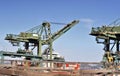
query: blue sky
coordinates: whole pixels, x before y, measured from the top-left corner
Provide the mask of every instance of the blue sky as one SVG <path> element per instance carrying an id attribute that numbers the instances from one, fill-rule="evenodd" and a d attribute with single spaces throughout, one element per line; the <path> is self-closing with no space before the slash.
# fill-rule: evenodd
<path id="1" fill-rule="evenodd" d="M 17 47 L 11 47 L 11 44 L 7 41 L 4 40 L 5 36 L 9 33 L 18 34 L 23 31 L 25 31 L 31 28 L 40 24 L 45 21 L 51 22 L 55 22 L 68 23 L 75 19 L 80 20 L 80 23 L 78 24 L 54 42 L 53 46 L 55 50 L 65 57 L 66 60 L 73 61 L 101 61 L 103 53 L 103 45 L 97 44 L 95 40 L 95 37 L 90 36 L 89 34 L 91 30 L 92 27 L 95 27 L 111 23 L 113 21 L 118 18 L 119 18 L 120 12 L 120 4 L 119 6 L 120 0 L 0 0 L 0 28 L 1 26 L 0 33 L 0 50 L 15 51 L 15 49 L 13 49 Z"/>

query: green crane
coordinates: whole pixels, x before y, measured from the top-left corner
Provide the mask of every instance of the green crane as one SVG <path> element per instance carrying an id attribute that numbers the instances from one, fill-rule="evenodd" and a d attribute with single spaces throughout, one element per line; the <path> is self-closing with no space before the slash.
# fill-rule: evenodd
<path id="1" fill-rule="evenodd" d="M 72 28 L 72 27 L 78 23 L 79 23 L 79 20 L 75 20 L 70 23 L 66 24 L 67 25 L 58 31 L 54 33 L 51 32 L 52 28 L 51 30 L 51 26 L 49 22 L 45 22 L 38 26 L 34 27 L 31 29 L 25 32 L 22 32 L 18 35 L 11 34 L 7 34 L 6 38 L 5 36 L 5 40 L 6 40 L 10 41 L 13 45 L 14 46 L 19 46 L 20 41 L 21 42 L 24 42 L 25 43 L 24 47 L 25 45 L 25 51 L 28 51 L 31 43 L 33 47 L 32 49 L 35 49 L 33 48 L 37 47 L 37 55 L 41 57 L 42 55 L 42 50 L 41 50 L 43 45 L 48 45 L 48 46 L 50 50 L 50 60 L 52 60 L 52 46 L 53 42 L 57 39 L 62 35 Z"/>
<path id="2" fill-rule="evenodd" d="M 103 62 L 105 68 L 117 68 L 119 64 L 120 58 L 120 48 L 119 50 L 120 44 L 120 19 L 115 20 L 112 24 L 111 22 L 111 24 L 102 26 L 103 27 L 92 28 L 92 30 L 90 34 L 91 35 L 96 37 L 96 39 L 97 43 L 104 44 L 104 49 L 105 53 L 104 53 L 102 62 Z"/>

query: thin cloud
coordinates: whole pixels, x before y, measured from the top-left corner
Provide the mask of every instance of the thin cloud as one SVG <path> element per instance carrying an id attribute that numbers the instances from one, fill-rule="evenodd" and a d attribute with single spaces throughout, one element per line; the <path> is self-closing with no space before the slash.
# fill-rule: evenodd
<path id="1" fill-rule="evenodd" d="M 94 21 L 94 20 L 87 18 L 83 18 L 79 20 L 82 22 L 87 23 L 93 23 Z"/>
<path id="2" fill-rule="evenodd" d="M 95 21 L 93 19 L 87 18 L 83 18 L 79 20 L 83 23 L 83 26 L 84 24 L 86 28 L 90 30 L 91 30 L 92 26 Z"/>

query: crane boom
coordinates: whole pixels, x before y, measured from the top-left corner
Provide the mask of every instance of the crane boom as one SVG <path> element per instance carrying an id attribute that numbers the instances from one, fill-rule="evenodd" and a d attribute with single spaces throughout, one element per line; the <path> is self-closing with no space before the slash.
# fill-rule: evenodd
<path id="1" fill-rule="evenodd" d="M 80 22 L 78 21 L 80 20 L 75 20 L 73 21 L 65 26 L 65 27 L 58 31 L 57 33 L 53 34 L 51 38 L 52 40 L 53 41 L 60 37 L 61 35 L 65 33 L 75 25 Z"/>
<path id="2" fill-rule="evenodd" d="M 78 23 L 79 23 L 79 20 L 75 20 L 65 26 L 57 32 L 56 31 L 53 35 L 52 33 L 51 40 L 52 42 L 59 38 L 61 36 L 69 30 Z M 50 40 L 51 39 L 48 39 L 44 41 L 43 40 L 43 44 L 48 44 Z"/>

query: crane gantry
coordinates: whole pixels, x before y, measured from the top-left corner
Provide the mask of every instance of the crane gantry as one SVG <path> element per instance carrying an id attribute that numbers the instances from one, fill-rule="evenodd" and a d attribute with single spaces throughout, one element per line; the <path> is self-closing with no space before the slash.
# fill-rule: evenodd
<path id="1" fill-rule="evenodd" d="M 6 35 L 5 40 L 7 40 L 12 43 L 13 46 L 19 46 L 19 43 L 21 42 L 25 43 L 24 44 L 25 49 L 24 52 L 28 52 L 30 49 L 28 48 L 32 47 L 29 45 L 32 44 L 34 50 L 35 47 L 37 47 L 37 56 L 40 57 L 42 56 L 42 46 L 44 45 L 48 45 L 50 52 L 50 60 L 52 60 L 52 53 L 53 45 L 52 47 L 53 42 L 57 39 L 62 35 L 65 33 L 75 25 L 80 22 L 78 21 L 80 20 L 75 20 L 73 21 L 70 23 L 69 23 L 61 29 L 58 31 L 54 33 L 51 32 L 52 28 L 51 30 L 51 24 L 48 22 L 43 22 L 41 25 L 34 27 L 31 29 L 25 32 L 21 32 L 21 33 L 17 35 L 11 34 L 7 34 L 7 37 Z M 21 52 L 19 49 L 18 53 Z M 31 58 L 33 56 L 32 54 Z"/>
<path id="2" fill-rule="evenodd" d="M 113 23 L 112 23 L 108 25 L 103 25 L 105 26 L 94 28 L 93 26 L 91 33 L 89 34 L 96 37 L 96 42 L 100 44 L 104 44 L 104 49 L 105 53 L 104 53 L 102 62 L 103 62 L 105 68 L 111 68 L 112 67 L 117 68 L 119 64 L 120 60 L 120 19 L 115 20 Z"/>

